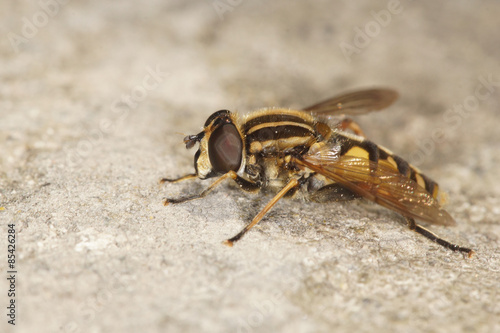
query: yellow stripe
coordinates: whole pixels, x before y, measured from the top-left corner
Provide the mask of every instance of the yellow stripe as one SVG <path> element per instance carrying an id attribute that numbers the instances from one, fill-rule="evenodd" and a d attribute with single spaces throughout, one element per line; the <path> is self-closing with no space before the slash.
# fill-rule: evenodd
<path id="1" fill-rule="evenodd" d="M 357 146 L 355 146 L 345 153 L 345 155 L 357 157 L 364 158 L 368 160 L 369 158 L 369 152 L 362 148 Z"/>
<path id="2" fill-rule="evenodd" d="M 425 181 L 421 175 L 417 173 L 415 173 L 415 177 L 417 181 L 417 184 L 423 188 L 426 189 Z"/>
<path id="3" fill-rule="evenodd" d="M 398 166 L 394 159 L 390 156 L 387 158 L 387 162 L 388 162 L 393 166 L 395 170 L 398 170 Z"/>
<path id="4" fill-rule="evenodd" d="M 257 110 L 253 112 L 246 115 L 243 122 L 247 122 L 254 119 L 258 118 L 262 116 L 273 115 L 286 115 L 295 116 L 300 118 L 309 123 L 314 123 L 315 119 L 310 113 L 299 110 L 293 110 L 285 108 L 262 108 L 264 109 Z"/>
<path id="5" fill-rule="evenodd" d="M 255 126 L 249 129 L 246 134 L 248 135 L 254 132 L 263 128 L 269 127 L 286 126 L 295 126 L 304 128 L 312 132 L 314 132 L 313 128 L 307 124 L 289 121 L 285 121 L 281 122 L 275 122 L 263 123 Z"/>
<path id="6" fill-rule="evenodd" d="M 252 142 L 250 145 L 249 152 L 253 154 L 261 152 L 264 150 L 268 150 L 268 152 L 275 151 L 280 151 L 288 148 L 292 148 L 297 146 L 310 144 L 311 140 L 311 137 L 302 137 L 292 137 L 284 139 L 275 140 L 259 141 Z"/>
<path id="7" fill-rule="evenodd" d="M 434 199 L 438 199 L 438 194 L 440 193 L 439 190 L 439 186 L 436 184 L 435 183 L 434 189 L 432 195 L 432 196 Z M 445 199 L 443 199 L 441 203 L 442 204 L 444 204 Z"/>
<path id="8" fill-rule="evenodd" d="M 393 165 L 390 161 L 384 159 L 380 159 L 378 162 L 378 165 L 381 166 L 385 166 L 385 167 L 393 169 L 394 171 L 399 173 L 399 169 L 398 171 L 397 166 Z"/>

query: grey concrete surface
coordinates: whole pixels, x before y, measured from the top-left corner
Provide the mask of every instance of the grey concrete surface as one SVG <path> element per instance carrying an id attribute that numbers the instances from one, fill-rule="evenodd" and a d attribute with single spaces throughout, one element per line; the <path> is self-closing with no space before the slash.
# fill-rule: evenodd
<path id="1" fill-rule="evenodd" d="M 499 151 L 500 47 L 498 41 L 500 2 L 494 1 L 320 1 L 313 2 L 204 0 L 200 1 L 1 1 L 0 78 L 0 202 L 1 332 L 500 332 L 500 224 L 500 155 Z M 287 200 L 280 202 L 257 227 L 231 249 L 220 242 L 237 233 L 270 198 L 244 193 L 228 183 L 205 199 L 176 206 L 163 207 L 161 199 L 199 192 L 211 182 L 196 181 L 159 187 L 158 179 L 192 172 L 193 151 L 184 150 L 183 135 L 197 133 L 210 113 L 223 108 L 245 112 L 264 106 L 282 106 L 298 108 L 347 90 L 377 86 L 394 87 L 402 97 L 386 111 L 357 118 L 370 138 L 414 163 L 437 181 L 448 194 L 447 210 L 457 219 L 457 227 L 429 226 L 433 231 L 451 241 L 476 249 L 477 256 L 468 260 L 406 229 L 398 215 L 363 202 L 324 205 Z M 7 324 L 7 235 L 10 222 L 16 227 L 16 327 Z"/>

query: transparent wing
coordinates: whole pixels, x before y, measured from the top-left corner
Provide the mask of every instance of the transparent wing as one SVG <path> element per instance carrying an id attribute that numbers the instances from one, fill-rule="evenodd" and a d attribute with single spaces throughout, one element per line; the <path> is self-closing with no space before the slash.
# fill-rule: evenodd
<path id="1" fill-rule="evenodd" d="M 302 165 L 333 180 L 357 194 L 380 205 L 397 212 L 407 217 L 413 217 L 433 224 L 444 225 L 455 225 L 455 221 L 428 192 L 414 181 L 401 174 L 387 161 L 382 160 L 377 163 L 364 158 L 349 156 L 339 156 L 339 147 L 326 145 L 322 149 L 311 154 L 307 154 L 296 160 L 297 164 Z"/>
<path id="2" fill-rule="evenodd" d="M 364 90 L 356 91 L 336 96 L 332 98 L 311 106 L 305 108 L 302 110 L 316 114 L 331 115 L 357 115 L 383 109 L 389 106 L 398 98 L 398 94 L 396 91 L 389 89 L 370 89 L 368 90 Z"/>

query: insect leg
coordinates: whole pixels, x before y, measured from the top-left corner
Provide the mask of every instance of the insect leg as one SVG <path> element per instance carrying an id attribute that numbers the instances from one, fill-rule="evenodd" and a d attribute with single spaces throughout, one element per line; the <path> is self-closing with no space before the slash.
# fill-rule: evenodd
<path id="1" fill-rule="evenodd" d="M 322 187 L 319 189 L 309 194 L 309 198 L 311 201 L 320 203 L 333 202 L 348 201 L 360 198 L 360 196 L 351 191 L 344 187 L 338 184 L 331 184 Z"/>
<path id="2" fill-rule="evenodd" d="M 415 221 L 413 218 L 405 217 L 408 223 L 408 225 L 411 230 L 415 231 L 429 239 L 439 244 L 440 245 L 453 251 L 457 251 L 461 252 L 466 253 L 469 258 L 471 258 L 475 252 L 471 249 L 459 246 L 460 245 L 453 244 L 441 238 L 427 229 L 415 223 Z"/>
<path id="3" fill-rule="evenodd" d="M 166 182 L 171 183 L 175 183 L 186 180 L 190 179 L 197 178 L 197 175 L 195 174 L 187 174 L 187 175 L 179 177 L 179 178 L 172 179 L 166 178 L 162 178 L 159 182 L 160 184 L 164 184 Z"/>
<path id="4" fill-rule="evenodd" d="M 204 190 L 201 193 L 189 196 L 173 199 L 175 198 L 168 198 L 163 201 L 165 206 L 171 203 L 174 204 L 180 203 L 188 201 L 205 197 L 208 194 L 218 185 L 223 181 L 228 178 L 230 178 L 240 185 L 241 188 L 248 191 L 258 189 L 258 185 L 252 183 L 240 177 L 233 171 L 229 171 L 229 172 L 220 177 L 208 187 Z M 175 182 L 196 177 L 196 175 L 187 175 L 173 180 L 170 182 Z"/>
<path id="5" fill-rule="evenodd" d="M 355 134 L 366 138 L 366 136 L 358 124 L 351 119 L 350 118 L 346 118 L 342 120 L 342 121 L 338 126 L 339 129 L 344 131 L 348 129 L 354 132 Z"/>
<path id="6" fill-rule="evenodd" d="M 208 193 L 209 193 L 218 185 L 224 180 L 229 177 L 232 177 L 232 172 L 236 177 L 237 175 L 233 172 L 235 171 L 231 171 L 227 173 L 220 177 L 208 187 L 204 190 L 201 193 L 189 196 L 179 198 L 175 199 L 171 198 L 168 198 L 164 200 L 164 204 L 165 206 L 171 203 L 173 204 L 180 203 L 188 201 L 205 197 Z M 191 175 L 188 175 L 175 180 L 173 180 L 173 182 L 180 181 L 186 179 L 195 178 L 193 177 L 197 176 L 191 177 Z"/>
<path id="7" fill-rule="evenodd" d="M 290 180 L 288 184 L 276 194 L 274 198 L 260 211 L 248 225 L 235 236 L 223 242 L 225 245 L 232 246 L 234 242 L 238 241 L 245 233 L 258 223 L 273 206 L 289 191 L 299 185 L 299 180 L 295 179 Z"/>

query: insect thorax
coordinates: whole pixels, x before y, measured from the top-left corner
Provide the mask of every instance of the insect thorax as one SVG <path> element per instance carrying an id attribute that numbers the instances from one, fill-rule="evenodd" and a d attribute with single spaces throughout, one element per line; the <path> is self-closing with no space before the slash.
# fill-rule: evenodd
<path id="1" fill-rule="evenodd" d="M 330 135 L 331 131 L 330 126 L 319 122 L 309 114 L 304 112 L 285 109 L 266 109 L 251 114 L 242 125 L 242 130 L 245 135 L 245 143 L 247 151 L 246 173 L 249 178 L 262 184 L 262 188 L 280 188 L 292 177 L 299 177 L 307 176 L 307 171 L 296 169 L 289 161 L 289 156 L 298 156 L 307 152 L 312 145 L 325 139 L 325 136 Z"/>

